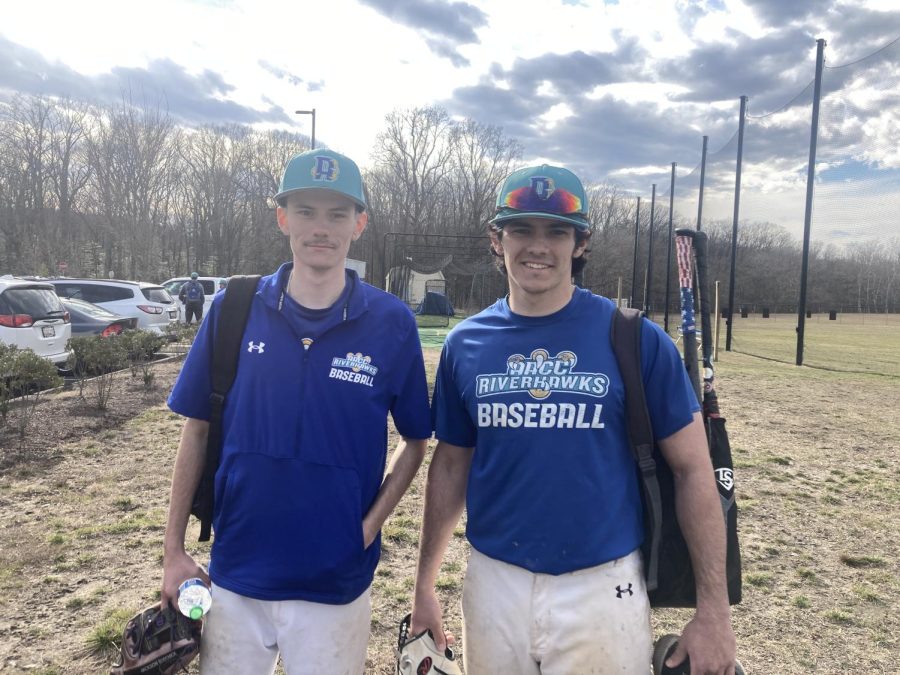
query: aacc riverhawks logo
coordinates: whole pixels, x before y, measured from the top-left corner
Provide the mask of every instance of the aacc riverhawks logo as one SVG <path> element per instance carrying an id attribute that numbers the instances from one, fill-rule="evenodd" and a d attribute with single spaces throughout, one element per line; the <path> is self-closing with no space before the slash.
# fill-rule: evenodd
<path id="1" fill-rule="evenodd" d="M 539 400 L 545 399 L 555 392 L 578 394 L 599 398 L 605 396 L 608 390 L 609 378 L 601 373 L 576 372 L 577 355 L 571 351 L 560 351 L 554 357 L 545 349 L 536 349 L 528 356 L 513 354 L 507 358 L 507 367 L 505 373 L 478 375 L 476 379 L 476 394 L 477 398 L 519 392 L 527 392 L 533 398 Z"/>

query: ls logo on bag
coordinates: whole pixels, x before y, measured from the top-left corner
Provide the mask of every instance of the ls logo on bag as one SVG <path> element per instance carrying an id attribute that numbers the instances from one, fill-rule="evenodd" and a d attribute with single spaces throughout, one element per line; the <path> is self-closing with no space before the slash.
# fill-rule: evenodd
<path id="1" fill-rule="evenodd" d="M 726 491 L 732 490 L 734 486 L 734 479 L 733 470 L 726 468 L 720 468 L 715 470 L 715 473 L 717 481 Z"/>
<path id="2" fill-rule="evenodd" d="M 261 342 L 257 344 L 252 341 L 251 340 L 248 344 L 247 352 L 250 353 L 256 352 L 256 353 L 260 354 L 264 353 L 265 342 Z"/>

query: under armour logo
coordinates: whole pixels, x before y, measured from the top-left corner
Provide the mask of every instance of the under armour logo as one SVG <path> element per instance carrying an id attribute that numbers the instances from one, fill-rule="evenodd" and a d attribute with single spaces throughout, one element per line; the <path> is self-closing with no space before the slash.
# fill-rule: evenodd
<path id="1" fill-rule="evenodd" d="M 315 159 L 316 162 L 311 172 L 314 180 L 332 182 L 336 180 L 340 172 L 338 163 L 334 158 L 327 156 L 316 156 Z"/>
<path id="2" fill-rule="evenodd" d="M 248 344 L 247 352 L 251 353 L 255 351 L 260 354 L 264 353 L 265 342 L 261 342 L 256 345 L 252 340 Z"/>
<path id="3" fill-rule="evenodd" d="M 617 585 L 616 589 L 617 593 L 617 598 L 622 598 L 624 593 L 626 593 L 630 596 L 633 596 L 632 583 L 628 583 L 627 587 L 624 589 Z"/>
<path id="4" fill-rule="evenodd" d="M 553 180 L 547 177 L 539 176 L 533 176 L 531 179 L 531 184 L 532 190 L 539 199 L 544 200 L 548 200 L 554 192 L 555 188 Z"/>

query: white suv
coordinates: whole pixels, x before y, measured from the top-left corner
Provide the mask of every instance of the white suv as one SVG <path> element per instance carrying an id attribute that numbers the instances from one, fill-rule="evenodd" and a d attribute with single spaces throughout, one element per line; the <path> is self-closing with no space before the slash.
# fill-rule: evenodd
<path id="1" fill-rule="evenodd" d="M 137 328 L 164 335 L 168 326 L 178 322 L 179 311 L 175 300 L 162 286 L 142 282 L 94 279 L 74 279 L 62 278 L 49 280 L 60 297 L 80 299 L 95 304 L 120 315 L 137 319 Z"/>
<path id="2" fill-rule="evenodd" d="M 227 283 L 227 278 L 223 277 L 200 276 L 197 280 L 200 282 L 204 290 L 204 297 L 203 316 L 205 317 L 208 313 L 215 295 L 220 290 L 219 285 L 221 281 Z M 180 277 L 169 279 L 161 284 L 176 299 L 183 284 L 190 280 L 190 277 Z"/>
<path id="3" fill-rule="evenodd" d="M 69 315 L 50 283 L 18 279 L 7 275 L 0 278 L 0 342 L 15 345 L 22 349 L 30 349 L 40 356 L 46 358 L 58 367 L 63 368 L 71 353 L 66 346 L 72 334 Z"/>

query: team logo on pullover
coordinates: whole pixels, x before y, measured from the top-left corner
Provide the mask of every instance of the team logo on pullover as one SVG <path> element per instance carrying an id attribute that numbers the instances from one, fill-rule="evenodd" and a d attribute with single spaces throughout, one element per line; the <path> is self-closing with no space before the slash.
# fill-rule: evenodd
<path id="1" fill-rule="evenodd" d="M 362 384 L 371 388 L 374 384 L 374 378 L 378 371 L 377 367 L 371 364 L 371 356 L 364 356 L 360 353 L 347 353 L 345 357 L 333 357 L 329 377 L 335 379 Z"/>

